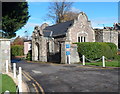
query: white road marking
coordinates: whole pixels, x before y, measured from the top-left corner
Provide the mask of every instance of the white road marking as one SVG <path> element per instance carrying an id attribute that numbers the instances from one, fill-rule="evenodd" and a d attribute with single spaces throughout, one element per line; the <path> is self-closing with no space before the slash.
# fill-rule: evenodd
<path id="1" fill-rule="evenodd" d="M 40 71 L 32 70 L 32 72 L 37 73 L 35 74 L 43 73 Z"/>

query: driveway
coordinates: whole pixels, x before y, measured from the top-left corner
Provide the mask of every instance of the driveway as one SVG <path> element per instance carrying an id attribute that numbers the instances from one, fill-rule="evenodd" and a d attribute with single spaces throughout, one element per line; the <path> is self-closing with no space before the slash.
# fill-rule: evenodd
<path id="1" fill-rule="evenodd" d="M 70 65 L 58 64 L 54 64 L 28 63 L 24 61 L 19 61 L 21 62 L 17 63 L 17 67 L 22 67 L 24 75 L 23 76 L 24 81 L 27 83 L 30 90 L 30 92 L 42 92 L 42 94 L 44 94 L 47 92 L 118 92 L 118 69 L 107 69 L 91 67 L 87 67 L 80 65 L 74 64 Z"/>

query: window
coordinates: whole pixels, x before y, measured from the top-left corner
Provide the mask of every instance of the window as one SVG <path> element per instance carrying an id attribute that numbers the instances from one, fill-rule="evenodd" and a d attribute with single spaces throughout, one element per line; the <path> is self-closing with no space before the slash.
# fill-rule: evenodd
<path id="1" fill-rule="evenodd" d="M 84 36 L 84 42 L 86 42 L 86 38 Z"/>
<path id="2" fill-rule="evenodd" d="M 82 37 L 78 37 L 78 42 L 81 42 L 80 39 Z"/>
<path id="3" fill-rule="evenodd" d="M 82 36 L 78 37 L 78 42 L 86 42 L 86 37 L 85 36 Z"/>

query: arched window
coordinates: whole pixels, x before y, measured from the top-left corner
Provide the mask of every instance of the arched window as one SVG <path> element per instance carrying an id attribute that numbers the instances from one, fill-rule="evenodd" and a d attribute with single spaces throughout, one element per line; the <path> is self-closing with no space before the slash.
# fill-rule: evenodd
<path id="1" fill-rule="evenodd" d="M 87 42 L 87 36 L 88 34 L 87 33 L 82 31 L 83 32 L 79 32 L 77 35 L 77 42 Z"/>
<path id="2" fill-rule="evenodd" d="M 79 36 L 78 38 L 78 42 L 86 42 L 86 37 L 84 36 Z"/>

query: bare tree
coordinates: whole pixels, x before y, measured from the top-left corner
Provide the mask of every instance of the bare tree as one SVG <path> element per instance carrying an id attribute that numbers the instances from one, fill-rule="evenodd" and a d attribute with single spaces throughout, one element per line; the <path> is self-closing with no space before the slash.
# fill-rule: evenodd
<path id="1" fill-rule="evenodd" d="M 56 2 L 51 2 L 49 8 L 48 6 L 49 10 L 48 15 L 47 13 L 48 18 L 50 18 L 56 23 L 60 23 L 66 21 L 64 20 L 65 16 L 71 8 L 73 3 L 74 2 L 66 2 L 66 0 L 56 0 Z"/>
<path id="2" fill-rule="evenodd" d="M 78 12 L 76 11 L 77 12 L 73 11 L 69 11 L 67 12 L 62 16 L 64 17 L 63 22 L 66 21 L 72 20 L 78 17 L 79 13 L 79 10 Z"/>

